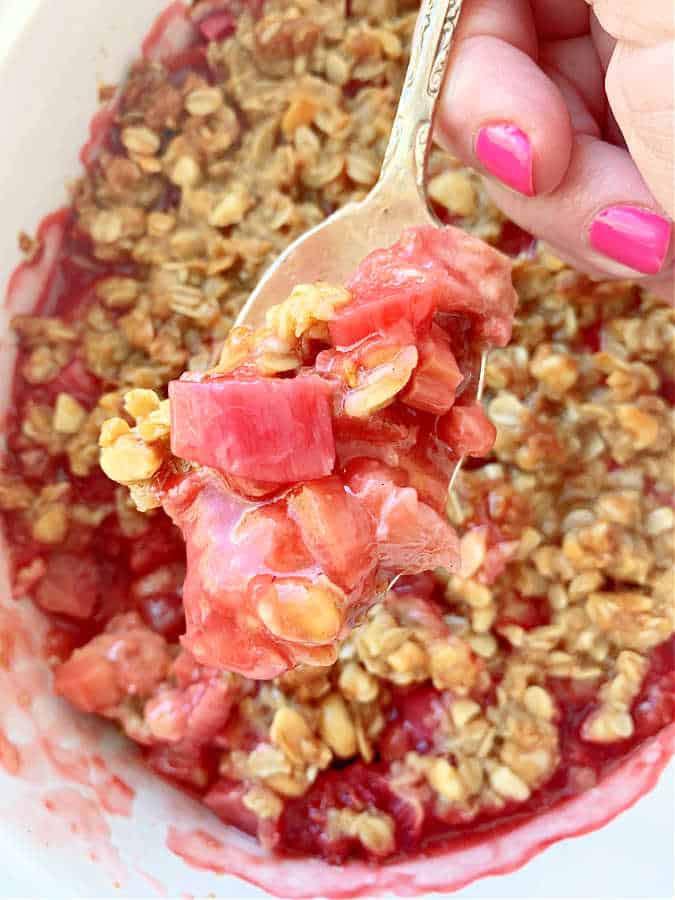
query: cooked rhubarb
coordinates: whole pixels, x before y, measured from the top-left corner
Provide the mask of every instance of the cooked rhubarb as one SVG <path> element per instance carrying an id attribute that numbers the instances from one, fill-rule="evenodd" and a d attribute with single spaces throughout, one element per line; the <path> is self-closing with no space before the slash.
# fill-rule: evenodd
<path id="1" fill-rule="evenodd" d="M 350 280 L 351 290 L 326 285 L 300 286 L 267 316 L 267 325 L 257 331 L 242 325 L 226 341 L 215 368 L 200 374 L 189 373 L 169 384 L 170 453 L 163 406 L 153 392 L 130 392 L 126 409 L 137 418 L 133 431 L 123 419 L 108 420 L 102 432 L 102 465 L 107 475 L 161 504 L 181 530 L 187 549 L 187 572 L 183 595 L 187 625 L 183 643 L 200 663 L 268 680 L 295 666 L 334 664 L 339 644 L 393 581 L 403 576 L 438 569 L 457 572 L 460 562 L 460 542 L 445 514 L 448 474 L 461 456 L 489 454 L 496 431 L 476 404 L 459 408 L 454 402 L 472 393 L 474 371 L 461 371 L 451 347 L 465 343 L 460 359 L 475 359 L 486 346 L 479 337 L 496 326 L 505 338 L 515 303 L 508 261 L 490 247 L 451 228 L 408 231 L 397 245 L 370 255 Z M 499 304 L 478 298 L 470 314 L 435 319 L 437 312 L 462 306 L 452 295 L 475 277 L 461 268 L 470 264 L 491 275 L 484 287 Z M 389 466 L 380 453 L 388 438 L 378 436 L 379 416 L 397 416 L 405 449 Z M 335 442 L 344 424 L 373 418 L 357 452 Z"/>
<path id="2" fill-rule="evenodd" d="M 335 449 L 330 416 L 330 384 L 314 377 L 287 379 L 244 378 L 239 380 L 225 379 L 210 380 L 191 378 L 171 383 L 169 387 L 172 423 L 172 451 L 178 457 L 214 468 L 224 474 L 263 482 L 290 483 L 323 477 L 331 473 L 335 464 Z"/>

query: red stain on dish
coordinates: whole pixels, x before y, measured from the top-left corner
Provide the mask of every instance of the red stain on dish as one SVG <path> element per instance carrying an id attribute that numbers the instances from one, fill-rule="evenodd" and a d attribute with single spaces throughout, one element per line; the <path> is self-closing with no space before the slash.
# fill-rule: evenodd
<path id="1" fill-rule="evenodd" d="M 1 728 L 0 730 L 0 765 L 8 774 L 13 775 L 18 774 L 21 764 L 20 752 L 16 745 L 9 740 Z"/>
<path id="2" fill-rule="evenodd" d="M 108 840 L 111 835 L 110 828 L 102 815 L 98 805 L 73 788 L 61 788 L 47 791 L 43 798 L 43 805 L 48 811 L 62 819 L 72 834 L 79 834 L 85 836 L 89 839 L 104 838 Z"/>
<path id="3" fill-rule="evenodd" d="M 199 829 L 183 832 L 174 826 L 169 826 L 166 842 L 169 849 L 194 868 L 213 872 L 221 875 L 228 872 L 228 861 L 230 854 L 225 844 L 220 840 L 205 830 Z"/>
<path id="4" fill-rule="evenodd" d="M 111 814 L 116 816 L 129 817 L 132 812 L 134 792 L 120 777 L 112 775 L 106 777 L 102 782 L 94 784 L 94 788 L 99 801 L 104 809 Z"/>
<path id="5" fill-rule="evenodd" d="M 166 886 L 161 881 L 137 866 L 135 870 L 139 876 L 143 879 L 158 896 L 164 897 L 168 896 L 169 892 Z"/>
<path id="6" fill-rule="evenodd" d="M 57 276 L 57 266 L 67 225 L 71 215 L 69 209 L 62 209 L 51 214 L 42 221 L 37 231 L 36 242 L 38 249 L 36 257 L 19 265 L 9 280 L 5 300 L 7 307 L 14 315 L 41 312 L 46 305 L 52 283 Z"/>
<path id="7" fill-rule="evenodd" d="M 49 846 L 73 848 L 73 835 L 81 844 L 86 853 L 93 854 L 112 878 L 125 880 L 126 871 L 112 842 L 110 828 L 104 814 L 127 816 L 132 812 L 133 791 L 121 778 L 109 772 L 110 759 L 106 762 L 95 753 L 86 753 L 81 749 L 82 741 L 95 748 L 103 737 L 103 730 L 95 722 L 88 722 L 66 715 L 42 717 L 33 702 L 50 694 L 50 675 L 42 651 L 46 626 L 25 606 L 15 609 L 0 608 L 0 692 L 3 702 L 0 723 L 11 716 L 13 730 L 0 729 L 0 769 L 20 780 L 25 788 L 25 798 L 17 808 L 0 803 L 0 814 L 7 823 L 18 815 L 22 826 L 29 825 L 35 838 Z M 65 786 L 45 791 L 44 787 L 56 777 Z M 9 596 L 2 583 L 4 574 L 0 569 L 0 596 Z M 21 739 L 8 740 L 16 725 Z M 112 754 L 112 758 L 124 762 L 125 752 Z"/>
<path id="8" fill-rule="evenodd" d="M 58 822 L 58 831 L 54 831 L 66 847 L 72 849 L 74 838 L 91 860 L 104 866 L 112 878 L 121 884 L 126 880 L 128 874 L 117 850 L 113 845 L 111 829 L 98 803 L 73 788 L 66 787 L 47 791 L 43 796 L 42 805 L 45 811 Z"/>
<path id="9" fill-rule="evenodd" d="M 42 745 L 56 772 L 68 781 L 92 788 L 103 809 L 113 815 L 127 817 L 132 813 L 134 790 L 118 776 L 110 773 L 102 757 L 59 745 L 55 740 L 43 739 Z"/>

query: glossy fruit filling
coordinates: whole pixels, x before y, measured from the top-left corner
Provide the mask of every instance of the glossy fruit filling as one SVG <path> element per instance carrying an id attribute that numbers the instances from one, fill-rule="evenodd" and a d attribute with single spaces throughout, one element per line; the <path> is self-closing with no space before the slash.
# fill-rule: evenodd
<path id="1" fill-rule="evenodd" d="M 183 643 L 200 663 L 257 678 L 272 678 L 299 664 L 329 665 L 335 662 L 339 642 L 400 575 L 459 567 L 459 540 L 445 517 L 447 482 L 459 458 L 488 454 L 496 432 L 475 399 L 474 372 L 468 367 L 493 340 L 507 341 L 515 299 L 507 258 L 454 228 L 409 230 L 395 246 L 370 254 L 350 280 L 347 289 L 304 285 L 267 313 L 267 325 L 257 331 L 242 325 L 226 340 L 217 366 L 202 374 L 189 373 L 169 384 L 170 458 L 162 403 L 152 392 L 132 391 L 126 399 L 126 410 L 137 419 L 134 431 L 119 417 L 103 425 L 101 465 L 111 478 L 154 497 L 179 527 L 187 546 L 187 573 L 183 591 L 187 628 Z M 335 438 L 362 424 L 367 436 L 356 445 Z M 387 429 L 398 425 L 400 451 L 388 442 Z M 379 459 L 383 447 L 391 459 Z"/>

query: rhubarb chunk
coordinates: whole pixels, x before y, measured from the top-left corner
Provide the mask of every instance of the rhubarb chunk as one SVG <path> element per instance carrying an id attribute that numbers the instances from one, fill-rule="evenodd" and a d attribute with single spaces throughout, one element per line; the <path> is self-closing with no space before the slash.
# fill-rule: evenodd
<path id="1" fill-rule="evenodd" d="M 225 474 L 265 482 L 288 483 L 322 477 L 331 473 L 336 459 L 330 412 L 330 389 L 320 378 L 310 376 L 293 379 L 182 379 L 169 384 L 172 424 L 172 451 L 176 456 L 214 468 Z"/>

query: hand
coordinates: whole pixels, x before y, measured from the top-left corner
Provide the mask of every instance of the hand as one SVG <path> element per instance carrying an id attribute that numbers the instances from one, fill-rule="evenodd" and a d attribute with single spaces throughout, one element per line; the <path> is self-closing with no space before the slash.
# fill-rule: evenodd
<path id="1" fill-rule="evenodd" d="M 465 0 L 441 101 L 437 138 L 442 145 L 485 175 L 489 193 L 497 205 L 519 225 L 546 241 L 559 256 L 595 277 L 636 278 L 653 291 L 673 301 L 674 252 L 670 238 L 675 205 L 673 72 L 675 52 L 675 20 L 670 0 Z"/>

